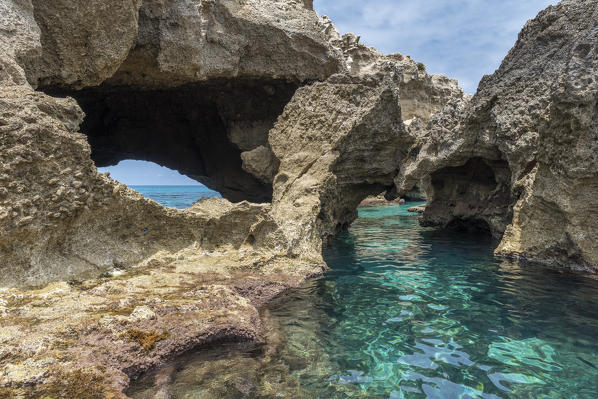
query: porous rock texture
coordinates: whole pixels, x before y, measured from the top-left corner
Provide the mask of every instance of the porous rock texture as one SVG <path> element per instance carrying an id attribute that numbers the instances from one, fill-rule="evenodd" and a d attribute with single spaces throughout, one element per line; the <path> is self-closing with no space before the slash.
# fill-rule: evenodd
<path id="1" fill-rule="evenodd" d="M 359 43 L 360 38 L 354 34 L 348 33 L 339 38 L 337 34 L 330 34 L 331 42 L 343 51 L 346 67 L 351 74 L 357 76 L 366 76 L 382 69 L 391 67 L 397 70 L 400 75 L 399 86 L 401 107 L 404 121 L 410 121 L 417 117 L 424 122 L 428 121 L 431 116 L 444 107 L 449 100 L 462 97 L 463 93 L 456 80 L 439 74 L 428 74 L 424 64 L 415 61 L 409 56 L 404 56 L 399 53 L 384 55 L 380 53 L 374 48 Z"/>
<path id="2" fill-rule="evenodd" d="M 289 246 L 297 256 L 310 251 L 321 253 L 322 241 L 356 219 L 358 205 L 366 196 L 378 193 L 386 187 L 392 186 L 396 168 L 410 143 L 401 119 L 401 112 L 396 85 L 397 74 L 390 70 L 387 74 L 373 75 L 366 78 L 347 75 L 335 75 L 326 81 L 299 89 L 280 117 L 269 137 L 269 143 L 275 155 L 280 161 L 279 171 L 274 180 L 273 215 L 290 241 Z"/>
<path id="3" fill-rule="evenodd" d="M 221 340 L 259 340 L 263 331 L 257 309 L 278 293 L 326 270 L 321 254 L 322 242 L 356 217 L 355 208 L 364 197 L 392 188 L 397 166 L 413 141 L 402 121 L 400 93 L 405 66 L 398 62 L 379 62 L 367 71 L 354 72 L 347 67 L 348 59 L 332 25 L 318 18 L 309 1 L 161 1 L 57 2 L 2 0 L 0 99 L 0 287 L 0 397 L 122 397 L 130 379 L 195 346 Z M 186 210 L 167 209 L 97 171 L 96 165 L 110 165 L 127 158 L 150 160 L 174 168 L 220 191 L 226 199 L 201 200 Z"/>
<path id="4" fill-rule="evenodd" d="M 328 19 L 317 17 L 309 0 L 143 0 L 78 1 L 0 0 L 0 39 L 0 371 L 0 397 L 121 397 L 130 379 L 195 346 L 219 340 L 260 340 L 263 329 L 257 309 L 278 293 L 326 270 L 321 251 L 326 239 L 354 220 L 358 204 L 366 197 L 384 192 L 395 197 L 419 185 L 431 196 L 424 221 L 429 224 L 455 225 L 454 220 L 476 223 L 498 237 L 506 230 L 499 251 L 596 266 L 595 235 L 596 149 L 594 71 L 594 2 L 566 2 L 547 11 L 524 29 L 520 41 L 495 76 L 484 79 L 474 100 L 463 94 L 454 80 L 426 73 L 424 66 L 399 54 L 385 56 L 361 44 L 354 34 L 340 35 Z M 157 161 L 221 191 L 225 199 L 202 200 L 185 210 L 167 209 L 97 171 L 96 165 L 109 165 L 128 158 Z M 550 51 L 559 46 L 571 52 Z"/>
<path id="5" fill-rule="evenodd" d="M 144 0 L 139 13 L 139 32 L 134 47 L 115 75 L 110 80 L 111 84 L 129 84 L 170 86 L 222 77 L 283 78 L 299 81 L 322 79 L 337 71 L 341 63 L 341 58 L 335 48 L 329 45 L 327 38 L 321 29 L 310 0 L 234 0 L 230 1 L 214 0 Z"/>
<path id="6" fill-rule="evenodd" d="M 598 179 L 597 70 L 598 4 L 594 1 L 572 1 L 566 0 L 541 12 L 536 19 L 528 22 L 520 34 L 519 39 L 494 75 L 484 77 L 474 98 L 450 101 L 444 110 L 433 117 L 427 125 L 419 128 L 418 141 L 396 180 L 399 193 L 408 189 L 423 177 L 431 176 L 430 196 L 424 219 L 424 224 L 446 226 L 450 224 L 488 229 L 499 241 L 497 253 L 528 259 L 555 266 L 594 271 L 598 268 Z"/>
<path id="7" fill-rule="evenodd" d="M 145 89 L 104 85 L 77 91 L 55 89 L 54 94 L 64 96 L 68 94 L 74 97 L 85 112 L 86 117 L 80 129 L 87 137 L 92 150 L 91 156 L 97 167 L 114 165 L 124 159 L 134 159 L 152 161 L 175 170 L 207 185 L 232 201 L 270 202 L 272 195 L 271 179 L 276 165 L 273 159 L 265 159 L 271 167 L 265 165 L 261 157 L 245 158 L 255 150 L 267 145 L 268 134 L 285 105 L 294 94 L 298 85 L 279 80 L 249 79 L 216 79 L 197 84 L 190 84 L 175 88 Z M 267 169 L 261 172 L 251 162 Z M 269 174 L 270 178 L 263 178 L 262 173 Z"/>
<path id="8" fill-rule="evenodd" d="M 127 56 L 137 36 L 138 30 L 138 13 L 142 0 L 55 0 L 51 1 L 39 0 L 27 0 L 33 4 L 33 15 L 41 32 L 41 51 L 38 56 L 26 59 L 24 63 L 29 81 L 34 85 L 46 85 L 59 84 L 80 87 L 99 84 L 112 75 Z"/>
<path id="9" fill-rule="evenodd" d="M 38 57 L 41 53 L 40 30 L 35 21 L 33 14 L 33 7 L 30 1 L 24 0 L 22 1 L 4 1 L 0 2 L 0 42 L 0 83 L 2 86 L 15 84 L 20 85 L 26 84 L 27 80 L 25 72 L 21 66 L 21 63 L 31 58 Z"/>

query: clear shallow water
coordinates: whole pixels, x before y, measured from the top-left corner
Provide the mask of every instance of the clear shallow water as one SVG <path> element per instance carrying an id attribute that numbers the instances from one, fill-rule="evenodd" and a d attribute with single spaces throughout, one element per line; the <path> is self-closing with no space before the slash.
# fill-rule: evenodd
<path id="1" fill-rule="evenodd" d="M 131 188 L 139 192 L 146 197 L 151 199 L 165 206 L 181 209 L 190 207 L 193 203 L 202 198 L 221 197 L 219 193 L 208 188 L 202 185 L 182 186 L 142 186 L 132 185 Z"/>
<path id="2" fill-rule="evenodd" d="M 559 273 L 493 258 L 490 243 L 475 237 L 420 228 L 416 217 L 406 212 L 408 205 L 364 209 L 347 233 L 340 234 L 324 252 L 332 272 L 286 294 L 263 312 L 269 329 L 268 343 L 256 346 L 232 346 L 190 354 L 156 373 L 150 374 L 133 387 L 130 393 L 134 398 L 151 398 L 164 391 L 173 398 L 549 398 L 598 398 L 598 281 L 576 275 Z"/>

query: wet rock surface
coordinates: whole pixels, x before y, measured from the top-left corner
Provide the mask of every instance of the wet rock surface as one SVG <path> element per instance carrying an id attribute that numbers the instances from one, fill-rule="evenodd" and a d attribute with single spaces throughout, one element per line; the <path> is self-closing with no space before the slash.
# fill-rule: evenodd
<path id="1" fill-rule="evenodd" d="M 423 214 L 426 210 L 426 206 L 424 205 L 422 206 L 415 206 L 408 208 L 408 212 L 417 213 Z"/>
<path id="2" fill-rule="evenodd" d="M 3 364 L 0 370 L 0 394 L 9 397 L 51 397 L 60 386 L 63 393 L 81 383 L 80 378 L 93 381 L 94 392 L 82 392 L 82 398 L 91 397 L 124 397 L 122 392 L 133 378 L 171 358 L 201 345 L 226 341 L 260 341 L 262 326 L 256 306 L 287 288 L 296 286 L 309 276 L 322 273 L 322 266 L 273 258 L 247 251 L 203 253 L 192 247 L 174 254 L 162 252 L 137 267 L 124 271 L 114 270 L 102 278 L 76 283 L 53 283 L 37 290 L 2 289 L 0 293 L 0 328 L 0 356 Z"/>

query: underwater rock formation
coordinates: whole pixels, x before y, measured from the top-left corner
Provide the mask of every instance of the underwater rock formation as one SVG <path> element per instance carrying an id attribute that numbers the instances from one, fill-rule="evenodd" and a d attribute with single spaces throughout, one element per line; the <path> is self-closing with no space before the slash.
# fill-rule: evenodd
<path id="1" fill-rule="evenodd" d="M 418 142 L 413 148 L 413 155 L 405 164 L 396 180 L 399 193 L 404 192 L 423 177 L 432 176 L 430 195 L 424 218 L 425 224 L 445 226 L 452 224 L 475 226 L 489 230 L 500 242 L 496 253 L 519 257 L 555 266 L 595 271 L 598 266 L 598 137 L 596 100 L 598 96 L 596 78 L 597 66 L 598 5 L 593 1 L 564 1 L 547 9 L 524 27 L 516 44 L 494 74 L 484 77 L 475 96 L 470 100 L 452 101 L 420 131 Z"/>

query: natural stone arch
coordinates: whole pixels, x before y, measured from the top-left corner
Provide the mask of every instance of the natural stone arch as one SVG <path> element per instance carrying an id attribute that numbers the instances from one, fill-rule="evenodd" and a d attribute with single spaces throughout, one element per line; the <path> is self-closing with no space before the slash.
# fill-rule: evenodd
<path id="1" fill-rule="evenodd" d="M 85 117 L 81 125 L 81 132 L 85 134 L 91 147 L 91 155 L 97 167 L 112 166 L 125 159 L 135 159 L 155 162 L 188 176 L 219 192 L 230 201 L 271 202 L 272 187 L 270 182 L 261 180 L 244 170 L 241 154 L 267 144 L 267 136 L 278 116 L 297 88 L 297 84 L 279 80 L 240 79 L 236 80 L 218 79 L 200 84 L 192 84 L 174 88 L 152 89 L 124 86 L 102 86 L 80 90 L 70 90 L 46 88 L 46 92 L 62 96 L 68 95 L 74 97 L 85 113 Z"/>

